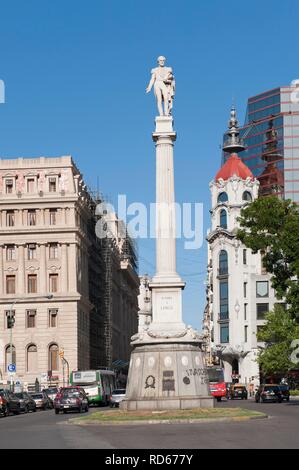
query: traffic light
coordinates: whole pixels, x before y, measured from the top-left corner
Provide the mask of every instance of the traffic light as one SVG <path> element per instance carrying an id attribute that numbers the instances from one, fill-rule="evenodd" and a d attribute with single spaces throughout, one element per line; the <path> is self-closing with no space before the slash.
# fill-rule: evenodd
<path id="1" fill-rule="evenodd" d="M 60 358 L 63 359 L 64 357 L 64 352 L 62 349 L 59 353 Z"/>
<path id="2" fill-rule="evenodd" d="M 10 316 L 9 314 L 7 317 L 7 328 L 13 328 L 15 321 L 14 315 Z"/>

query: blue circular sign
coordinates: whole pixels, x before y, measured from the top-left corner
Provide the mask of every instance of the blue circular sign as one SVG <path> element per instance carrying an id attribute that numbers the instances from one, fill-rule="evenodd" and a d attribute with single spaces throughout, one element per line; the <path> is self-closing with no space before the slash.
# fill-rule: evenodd
<path id="1" fill-rule="evenodd" d="M 14 364 L 9 364 L 8 367 L 8 371 L 11 372 L 15 372 L 16 370 L 16 365 Z"/>

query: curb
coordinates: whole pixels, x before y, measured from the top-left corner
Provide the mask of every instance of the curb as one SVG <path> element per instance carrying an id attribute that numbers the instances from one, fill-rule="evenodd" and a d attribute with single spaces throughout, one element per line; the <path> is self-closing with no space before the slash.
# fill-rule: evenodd
<path id="1" fill-rule="evenodd" d="M 101 425 L 105 426 L 122 425 L 133 425 L 156 424 L 199 424 L 204 423 L 227 422 L 236 422 L 247 421 L 257 419 L 263 419 L 268 418 L 268 415 L 264 414 L 266 415 L 246 416 L 227 417 L 219 418 L 215 418 L 181 419 L 177 419 L 169 420 L 171 419 L 159 420 L 141 420 L 115 421 L 111 422 L 99 421 L 79 422 L 75 422 L 71 420 L 68 421 L 69 424 L 83 426 L 96 426 Z"/>

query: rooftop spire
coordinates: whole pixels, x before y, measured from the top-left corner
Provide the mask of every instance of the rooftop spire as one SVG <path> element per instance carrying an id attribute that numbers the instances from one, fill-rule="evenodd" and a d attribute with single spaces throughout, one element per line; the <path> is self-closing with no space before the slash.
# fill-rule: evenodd
<path id="1" fill-rule="evenodd" d="M 232 105 L 230 113 L 230 118 L 228 122 L 228 129 L 226 133 L 225 132 L 225 137 L 223 147 L 223 151 L 231 154 L 233 153 L 237 153 L 241 151 L 245 148 L 242 141 L 239 136 L 239 128 L 238 121 L 236 115 L 236 110 L 234 105 Z"/>

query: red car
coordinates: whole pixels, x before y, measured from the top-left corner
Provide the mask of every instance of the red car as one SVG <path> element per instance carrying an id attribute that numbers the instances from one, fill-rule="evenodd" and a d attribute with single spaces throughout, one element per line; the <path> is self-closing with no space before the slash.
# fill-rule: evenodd
<path id="1" fill-rule="evenodd" d="M 2 395 L 0 391 L 0 414 L 3 414 L 4 416 L 8 416 L 9 412 L 8 403 L 5 397 L 3 393 Z"/>
<path id="2" fill-rule="evenodd" d="M 76 391 L 77 391 L 81 393 L 85 394 L 85 390 L 82 387 L 76 386 L 71 385 L 71 386 L 60 387 L 58 392 L 55 398 L 55 399 L 60 397 L 66 392 L 71 391 L 69 392 Z"/>

